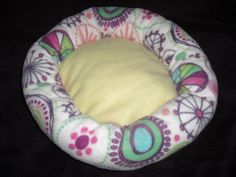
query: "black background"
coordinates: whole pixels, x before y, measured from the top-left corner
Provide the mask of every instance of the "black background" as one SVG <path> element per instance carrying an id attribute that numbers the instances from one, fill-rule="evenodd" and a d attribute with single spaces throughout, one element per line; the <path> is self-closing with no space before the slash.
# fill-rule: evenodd
<path id="1" fill-rule="evenodd" d="M 112 0 L 114 1 L 66 0 L 62 1 L 56 0 L 20 1 L 21 5 L 11 0 L 9 1 L 1 2 L 2 11 L 1 37 L 0 92 L 0 114 L 0 177 L 19 177 L 23 176 L 40 177 L 46 176 L 65 177 L 93 177 L 97 176 L 108 177 L 150 177 L 154 176 L 159 177 L 231 177 L 235 176 L 234 172 L 236 157 L 236 89 L 235 85 L 236 81 L 236 23 L 233 17 L 236 7 L 233 1 L 226 0 L 217 2 L 212 0 L 177 0 L 173 1 L 169 0 L 128 0 L 124 1 Z M 109 6 L 109 5 L 144 8 L 156 12 L 178 24 L 190 34 L 200 45 L 208 57 L 217 76 L 219 84 L 219 98 L 217 110 L 212 121 L 197 139 L 190 145 L 168 158 L 162 161 L 139 170 L 128 172 L 121 172 L 104 170 L 76 161 L 64 153 L 46 138 L 46 137 L 39 129 L 33 119 L 24 101 L 21 85 L 22 67 L 27 52 L 31 45 L 40 37 L 46 33 L 59 22 L 66 17 L 77 13 L 87 8 L 94 6 Z"/>

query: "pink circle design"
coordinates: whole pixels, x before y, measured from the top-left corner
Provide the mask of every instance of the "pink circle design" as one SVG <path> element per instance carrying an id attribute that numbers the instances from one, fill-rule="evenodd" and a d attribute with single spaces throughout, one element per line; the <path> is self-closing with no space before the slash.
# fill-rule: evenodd
<path id="1" fill-rule="evenodd" d="M 162 111 L 162 115 L 166 116 L 170 114 L 170 112 L 168 108 L 164 108 Z"/>
<path id="2" fill-rule="evenodd" d="M 85 151 L 85 152 L 87 155 L 91 155 L 92 151 L 92 149 L 91 148 L 87 148 Z"/>
<path id="3" fill-rule="evenodd" d="M 77 135 L 77 133 L 75 132 L 71 134 L 71 139 L 74 139 L 72 140 L 76 139 Z"/>
<path id="4" fill-rule="evenodd" d="M 97 137 L 93 136 L 95 137 L 92 137 L 90 142 L 92 143 L 90 144 L 95 144 L 97 141 Z"/>
<path id="5" fill-rule="evenodd" d="M 86 135 L 82 135 L 78 137 L 75 142 L 75 145 L 77 149 L 82 150 L 86 148 L 88 146 L 89 142 L 89 137 Z"/>
<path id="6" fill-rule="evenodd" d="M 180 139 L 180 137 L 177 133 L 174 137 L 174 139 L 177 143 Z"/>
<path id="7" fill-rule="evenodd" d="M 96 144 L 98 140 L 96 136 L 95 134 L 94 136 L 95 131 L 93 130 L 89 130 L 88 127 L 83 127 L 77 132 L 73 132 L 70 134 L 70 138 L 72 141 L 72 143 L 69 143 L 68 146 L 69 149 L 74 151 L 78 157 L 81 157 L 85 155 L 91 155 L 93 151 L 91 147 L 92 145 Z"/>
<path id="8" fill-rule="evenodd" d="M 91 13 L 87 13 L 86 16 L 89 20 L 90 19 L 92 18 L 92 14 Z"/>
<path id="9" fill-rule="evenodd" d="M 88 131 L 88 128 L 87 127 L 83 127 L 82 129 L 81 127 L 81 133 L 84 133 Z"/>

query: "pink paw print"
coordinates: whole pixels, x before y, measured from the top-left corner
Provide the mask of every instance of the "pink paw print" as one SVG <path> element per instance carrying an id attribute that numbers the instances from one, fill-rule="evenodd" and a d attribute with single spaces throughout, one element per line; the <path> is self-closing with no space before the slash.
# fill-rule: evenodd
<path id="1" fill-rule="evenodd" d="M 97 138 L 94 134 L 94 130 L 90 130 L 86 127 L 82 127 L 79 132 L 80 133 L 74 132 L 72 132 L 70 136 L 70 137 L 73 142 L 74 143 L 71 143 L 67 146 L 72 150 L 74 150 L 79 157 L 85 155 L 90 155 L 92 154 L 92 150 L 91 145 L 96 144 L 97 142 Z"/>
<path id="2" fill-rule="evenodd" d="M 155 15 L 151 12 L 146 10 L 143 11 L 144 15 L 143 14 L 142 19 L 147 19 L 148 20 L 152 19 L 153 16 L 157 16 Z"/>
<path id="3" fill-rule="evenodd" d="M 86 16 L 89 20 L 90 19 L 92 18 L 92 14 L 91 13 L 87 13 Z"/>

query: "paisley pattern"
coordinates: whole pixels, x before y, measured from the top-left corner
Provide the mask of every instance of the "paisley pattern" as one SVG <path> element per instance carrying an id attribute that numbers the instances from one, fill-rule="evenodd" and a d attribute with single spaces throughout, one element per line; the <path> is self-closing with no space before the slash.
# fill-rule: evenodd
<path id="1" fill-rule="evenodd" d="M 194 47 L 200 49 L 199 45 L 197 44 L 195 40 L 194 40 L 183 30 L 177 25 L 173 23 L 172 23 L 171 27 L 171 31 L 170 32 L 173 39 L 176 43 L 181 44 L 188 46 Z"/>
<path id="2" fill-rule="evenodd" d="M 98 8 L 93 8 L 93 13 L 95 14 L 96 20 L 97 20 L 99 25 L 102 26 L 109 27 L 113 28 L 118 26 L 124 22 L 125 22 L 131 12 L 131 9 L 129 8 L 111 7 L 100 7 Z"/>
<path id="3" fill-rule="evenodd" d="M 52 103 L 50 99 L 47 97 L 43 95 L 37 94 L 33 95 L 27 95 L 25 96 L 27 105 L 28 105 L 31 111 L 34 118 L 41 129 L 44 133 L 46 133 L 51 139 L 53 130 L 52 128 L 54 119 Z"/>
<path id="4" fill-rule="evenodd" d="M 176 85 L 176 89 L 180 95 L 181 94 L 182 94 L 190 92 L 199 92 L 201 91 L 207 86 L 208 82 L 208 77 L 204 70 L 199 66 L 193 63 L 187 63 L 180 65 L 177 69 L 176 68 L 172 74 L 172 78 L 174 82 Z"/>
<path id="5" fill-rule="evenodd" d="M 157 160 L 161 158 L 169 149 L 171 140 L 169 136 L 171 132 L 163 121 L 157 118 L 153 117 L 146 117 L 148 118 L 142 119 L 131 125 L 127 127 L 123 127 L 120 132 L 115 132 L 115 135 L 112 140 L 111 150 L 110 155 L 111 161 L 120 166 L 130 167 L 134 167 L 143 166 L 152 163 Z"/>
<path id="6" fill-rule="evenodd" d="M 39 42 L 39 45 L 43 48 L 51 55 L 54 60 L 59 61 L 57 60 L 61 61 L 72 52 L 73 52 L 74 48 L 73 44 L 67 32 L 62 30 L 53 30 L 55 31 L 50 32 L 43 37 Z"/>
<path id="7" fill-rule="evenodd" d="M 51 140 L 63 150 L 74 158 L 101 168 L 119 170 L 131 170 L 140 168 L 163 159 L 192 142 L 201 132 L 211 120 L 216 108 L 218 91 L 217 79 L 207 58 L 197 43 L 184 31 L 180 27 L 157 14 L 148 10 L 117 7 L 98 7 L 88 9 L 74 16 L 69 17 L 65 19 L 33 45 L 29 51 L 24 64 L 22 83 L 26 102 L 35 120 L 44 133 L 48 135 Z M 110 123 L 100 124 L 87 115 L 80 112 L 71 99 L 64 88 L 60 77 L 58 73 L 58 64 L 72 52 L 76 48 L 85 43 L 93 42 L 106 37 L 121 38 L 139 43 L 144 46 L 149 50 L 155 52 L 158 57 L 166 66 L 179 94 L 175 99 L 167 103 L 155 112 L 127 126 L 121 127 L 115 124 Z"/>

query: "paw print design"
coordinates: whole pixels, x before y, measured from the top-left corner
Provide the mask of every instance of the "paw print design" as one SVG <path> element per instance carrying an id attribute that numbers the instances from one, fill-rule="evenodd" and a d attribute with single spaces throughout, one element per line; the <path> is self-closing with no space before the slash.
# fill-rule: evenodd
<path id="1" fill-rule="evenodd" d="M 94 134 L 94 130 L 90 130 L 86 127 L 82 127 L 79 132 L 72 132 L 70 135 L 70 137 L 73 142 L 69 144 L 68 145 L 69 149 L 75 151 L 76 155 L 80 157 L 86 155 L 91 155 L 93 150 L 92 150 L 91 146 L 97 143 L 97 138 Z"/>
<path id="2" fill-rule="evenodd" d="M 142 20 L 143 19 L 151 20 L 153 16 L 157 16 L 157 14 L 155 14 L 152 12 L 147 10 L 143 10 L 143 14 L 145 15 L 142 16 Z"/>

